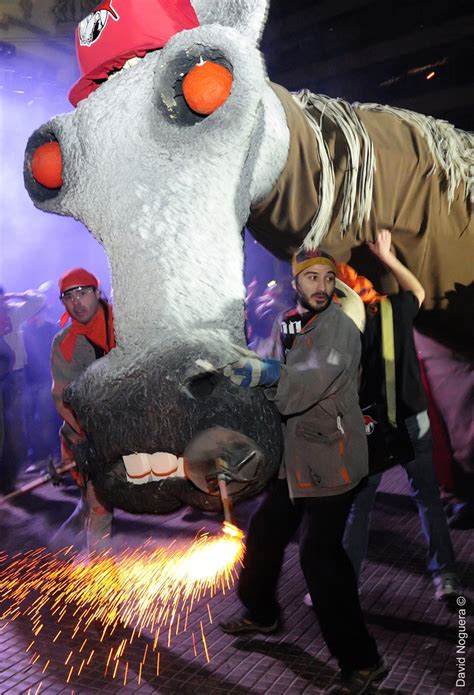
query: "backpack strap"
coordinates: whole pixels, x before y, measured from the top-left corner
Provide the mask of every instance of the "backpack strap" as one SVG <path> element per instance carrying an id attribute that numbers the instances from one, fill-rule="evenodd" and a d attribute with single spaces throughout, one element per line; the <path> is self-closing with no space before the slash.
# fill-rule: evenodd
<path id="1" fill-rule="evenodd" d="M 387 410 L 387 414 L 389 422 L 393 427 L 397 427 L 396 414 L 396 392 L 395 369 L 395 347 L 394 340 L 393 311 L 391 303 L 389 298 L 384 298 L 380 303 L 381 313 L 382 355 L 384 364 Z"/>

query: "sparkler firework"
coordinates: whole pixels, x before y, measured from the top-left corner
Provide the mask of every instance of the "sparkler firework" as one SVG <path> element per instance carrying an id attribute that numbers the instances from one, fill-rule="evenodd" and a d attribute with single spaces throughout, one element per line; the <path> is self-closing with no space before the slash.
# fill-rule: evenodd
<path id="1" fill-rule="evenodd" d="M 237 568 L 242 560 L 244 547 L 242 531 L 226 522 L 221 533 L 215 537 L 203 532 L 190 543 L 178 545 L 175 541 L 166 548 L 153 548 L 151 538 L 136 550 L 128 548 L 113 556 L 106 551 L 86 561 L 70 547 L 54 554 L 42 548 L 8 557 L 0 552 L 0 620 L 3 628 L 20 617 L 30 621 L 33 638 L 26 650 L 31 653 L 31 664 L 41 659 L 39 644 L 44 637 L 41 633 L 46 622 L 58 624 L 53 642 L 63 643 L 68 639 L 72 646 L 65 662 L 67 682 L 82 674 L 97 656 L 95 646 L 110 647 L 103 674 L 116 679 L 121 663 L 125 685 L 134 670 L 140 684 L 144 667 L 153 664 L 154 672 L 159 675 L 160 664 L 159 639 L 170 647 L 173 637 L 186 631 L 191 611 L 197 602 L 228 591 L 235 581 Z M 127 648 L 143 635 L 152 635 L 153 647 L 146 646 L 137 664 L 129 664 Z M 206 660 L 210 661 L 202 619 L 196 635 L 192 632 L 193 649 L 197 656 L 197 642 L 201 643 Z M 207 603 L 208 619 L 212 622 L 210 607 Z M 44 663 L 43 672 L 49 667 L 49 659 Z"/>

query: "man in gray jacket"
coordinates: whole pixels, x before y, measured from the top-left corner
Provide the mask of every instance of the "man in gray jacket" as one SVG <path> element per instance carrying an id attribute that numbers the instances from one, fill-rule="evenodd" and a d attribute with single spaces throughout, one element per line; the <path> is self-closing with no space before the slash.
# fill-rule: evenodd
<path id="1" fill-rule="evenodd" d="M 240 386 L 268 386 L 267 395 L 275 404 L 281 414 L 284 425 L 284 456 L 279 476 L 250 522 L 243 569 L 238 583 L 238 594 L 246 610 L 244 616 L 222 624 L 222 630 L 231 634 L 254 632 L 268 634 L 277 631 L 280 626 L 280 609 L 276 594 L 285 548 L 300 526 L 300 561 L 324 638 L 332 655 L 338 660 L 342 679 L 341 686 L 336 686 L 329 692 L 349 694 L 365 692 L 370 683 L 384 676 L 386 669 L 362 616 L 355 574 L 342 543 L 346 521 L 357 485 L 368 473 L 367 443 L 357 387 L 361 347 L 360 335 L 356 326 L 333 299 L 337 266 L 332 256 L 319 249 L 311 252 L 302 251 L 294 256 L 292 267 L 298 302 L 296 310 L 285 317 L 284 343 L 286 363 L 245 356 L 225 368 L 224 374 Z"/>

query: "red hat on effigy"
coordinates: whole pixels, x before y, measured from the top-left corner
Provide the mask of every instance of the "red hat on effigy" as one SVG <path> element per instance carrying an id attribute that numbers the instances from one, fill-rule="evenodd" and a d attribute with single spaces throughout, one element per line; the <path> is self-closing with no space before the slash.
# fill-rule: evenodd
<path id="1" fill-rule="evenodd" d="M 80 22 L 76 30 L 76 48 L 81 77 L 72 88 L 69 94 L 69 100 L 75 106 L 105 81 L 111 72 L 121 69 L 127 60 L 134 57 L 143 57 L 147 52 L 161 48 L 178 32 L 199 26 L 199 21 L 189 0 L 103 0 L 96 9 Z"/>

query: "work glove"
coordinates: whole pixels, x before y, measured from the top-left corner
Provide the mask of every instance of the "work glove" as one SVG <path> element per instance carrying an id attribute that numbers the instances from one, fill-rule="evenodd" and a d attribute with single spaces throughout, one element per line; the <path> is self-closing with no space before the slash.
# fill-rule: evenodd
<path id="1" fill-rule="evenodd" d="M 256 356 L 245 355 L 241 357 L 236 361 L 224 367 L 223 371 L 223 375 L 227 377 L 235 384 L 239 386 L 249 387 L 262 386 L 270 386 L 278 382 L 280 374 L 281 364 L 278 360 L 268 359 L 261 359 Z"/>

